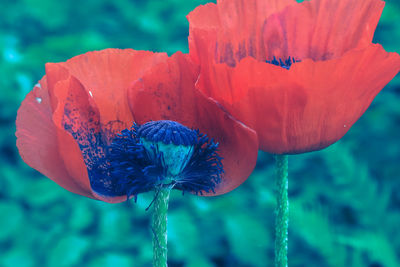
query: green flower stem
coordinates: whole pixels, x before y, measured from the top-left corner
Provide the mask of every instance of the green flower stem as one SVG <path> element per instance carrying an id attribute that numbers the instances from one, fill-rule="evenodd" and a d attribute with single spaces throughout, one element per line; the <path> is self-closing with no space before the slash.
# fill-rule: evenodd
<path id="1" fill-rule="evenodd" d="M 153 236 L 153 267 L 167 267 L 167 215 L 168 205 L 170 193 L 171 188 L 162 188 L 157 194 L 154 201 L 154 210 L 152 226 Z"/>
<path id="2" fill-rule="evenodd" d="M 276 221 L 275 228 L 276 226 L 275 249 L 275 267 L 287 267 L 288 265 L 287 261 L 288 241 L 288 232 L 289 210 L 288 187 L 288 155 L 276 155 L 276 176 L 277 192 L 276 215 Z"/>

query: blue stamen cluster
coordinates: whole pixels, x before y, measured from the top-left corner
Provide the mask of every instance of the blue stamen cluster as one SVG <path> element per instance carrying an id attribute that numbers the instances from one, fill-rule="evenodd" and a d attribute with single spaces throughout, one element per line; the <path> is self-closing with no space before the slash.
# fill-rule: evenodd
<path id="1" fill-rule="evenodd" d="M 296 60 L 295 58 L 289 56 L 289 58 L 285 60 L 283 60 L 279 58 L 279 60 L 274 56 L 272 60 L 266 60 L 266 63 L 272 64 L 278 66 L 279 66 L 288 70 L 290 69 L 290 68 L 294 63 L 301 62 L 300 60 Z"/>
<path id="2" fill-rule="evenodd" d="M 109 145 L 103 148 L 104 155 L 95 159 L 93 164 L 88 168 L 91 185 L 94 191 L 101 195 L 110 196 L 117 196 L 126 195 L 128 199 L 132 196 L 136 198 L 138 194 L 164 187 L 168 187 L 201 195 L 205 193 L 215 192 L 215 187 L 221 180 L 221 176 L 223 172 L 222 159 L 218 154 L 218 143 L 195 130 L 190 129 L 176 122 L 164 120 L 165 121 L 152 121 L 140 126 L 135 124 L 130 130 L 126 129 L 116 136 Z"/>
<path id="3" fill-rule="evenodd" d="M 158 121 L 151 121 L 143 125 L 137 129 L 137 135 L 151 142 L 161 142 L 165 144 L 169 144 L 172 143 L 177 146 L 182 145 L 186 146 L 193 145 L 197 142 L 197 135 L 196 131 L 190 129 L 177 122 L 164 120 Z"/>
<path id="4" fill-rule="evenodd" d="M 175 188 L 182 190 L 183 192 L 187 191 L 202 195 L 205 192 L 210 192 L 210 190 L 215 194 L 215 185 L 221 181 L 221 175 L 223 172 L 223 166 L 221 162 L 222 158 L 217 154 L 218 144 L 208 137 L 197 132 L 198 134 L 198 140 L 194 148 L 194 152 L 182 174 L 181 179 L 177 180 L 176 183 Z"/>

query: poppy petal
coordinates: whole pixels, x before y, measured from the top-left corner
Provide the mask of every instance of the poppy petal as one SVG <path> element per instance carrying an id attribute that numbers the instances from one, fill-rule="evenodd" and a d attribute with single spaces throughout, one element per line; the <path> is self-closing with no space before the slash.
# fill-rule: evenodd
<path id="1" fill-rule="evenodd" d="M 116 133 L 132 126 L 133 120 L 126 98 L 126 90 L 133 80 L 137 79 L 141 73 L 162 59 L 168 56 L 164 53 L 155 53 L 144 51 L 136 51 L 129 49 L 122 50 L 118 49 L 107 49 L 102 51 L 90 52 L 73 58 L 64 63 L 50 63 L 46 64 L 47 79 L 49 84 L 49 93 L 51 101 L 51 108 L 54 112 L 53 117 L 59 142 L 58 147 L 67 169 L 71 176 L 88 188 L 95 189 L 91 185 L 97 185 L 101 183 L 94 183 L 87 177 L 90 172 L 91 159 L 98 155 L 87 155 L 96 153 L 97 149 L 106 144 L 90 143 L 90 138 L 96 138 L 107 144 Z M 114 203 L 126 200 L 126 196 L 109 197 L 100 195 L 93 191 L 95 197 L 104 201 Z M 74 123 L 66 126 L 65 121 L 69 119 L 69 115 L 74 117 Z M 85 133 L 78 133 L 77 130 L 81 131 L 87 126 Z"/>
<path id="2" fill-rule="evenodd" d="M 317 139 L 319 144 L 313 140 L 307 140 L 312 150 L 321 149 L 339 140 L 362 115 L 367 109 L 375 97 L 400 71 L 400 56 L 396 53 L 387 53 L 380 44 L 374 44 L 365 49 L 350 51 L 338 59 L 319 62 L 308 60 L 294 65 L 292 75 L 305 90 L 310 103 L 304 106 L 304 113 L 302 113 L 303 123 L 299 124 L 297 119 L 293 117 L 293 122 L 287 131 L 293 132 L 292 136 L 288 136 L 288 142 L 296 154 L 303 149 L 301 144 L 305 138 L 305 133 L 311 131 L 313 122 L 319 122 L 316 126 L 319 131 Z M 308 135 L 308 139 L 314 139 L 312 135 Z M 298 133 L 304 133 L 301 137 Z"/>
<path id="3" fill-rule="evenodd" d="M 221 0 L 216 4 L 210 3 L 206 5 L 198 7 L 187 16 L 189 23 L 189 49 L 191 57 L 198 63 L 201 55 L 209 54 L 216 62 L 221 63 L 223 62 L 231 66 L 235 65 L 237 61 L 247 56 L 251 56 L 260 60 L 265 60 L 264 44 L 262 40 L 263 30 L 263 26 L 266 18 L 272 14 L 281 10 L 285 7 L 297 2 L 290 0 L 272 0 L 268 1 L 262 0 L 249 0 L 243 1 Z"/>
<path id="4" fill-rule="evenodd" d="M 104 129 L 101 128 L 99 111 L 91 95 L 89 94 L 75 77 L 70 76 L 67 80 L 57 82 L 54 89 L 55 96 L 58 101 L 57 109 L 53 112 L 53 120 L 58 129 L 57 130 L 60 146 L 60 152 L 68 162 L 66 165 L 68 170 L 75 179 L 82 181 L 91 188 L 95 197 L 104 201 L 114 203 L 126 200 L 126 196 L 106 197 L 96 193 L 96 186 L 102 183 L 94 179 L 102 179 L 100 177 L 93 175 L 98 159 L 104 157 L 104 150 L 105 145 L 108 141 L 107 137 L 103 135 Z"/>
<path id="5" fill-rule="evenodd" d="M 225 173 L 222 179 L 222 183 L 217 186 L 216 194 L 222 194 L 231 191 L 245 181 L 254 168 L 257 159 L 258 141 L 256 133 L 251 129 L 234 119 L 229 114 L 222 110 L 219 104 L 196 90 L 194 85 L 198 76 L 198 70 L 190 61 L 187 56 L 177 52 L 170 58 L 156 66 L 133 84 L 128 93 L 129 104 L 136 121 L 140 124 L 153 120 L 173 120 L 191 128 L 198 129 L 219 143 L 219 149 Z"/>
<path id="6" fill-rule="evenodd" d="M 80 120 L 77 114 L 77 109 L 75 108 L 71 108 L 72 105 L 79 105 L 79 100 L 84 101 L 80 99 L 76 99 L 73 95 L 74 91 L 84 90 L 79 82 L 70 75 L 67 79 L 59 81 L 48 91 L 52 92 L 52 96 L 57 104 L 56 108 L 53 112 L 53 117 L 52 115 L 53 122 L 56 128 L 56 133 L 58 141 L 58 146 L 59 152 L 64 162 L 64 164 L 71 177 L 78 183 L 79 183 L 86 188 L 91 189 L 89 180 L 85 162 L 78 142 L 71 134 L 71 129 L 64 127 L 65 114 L 76 116 L 76 121 Z M 61 69 L 63 68 L 54 64 L 54 66 Z M 71 110 L 75 109 L 75 113 Z"/>
<path id="7" fill-rule="evenodd" d="M 139 77 L 145 71 L 153 65 L 169 57 L 164 53 L 155 53 L 147 51 L 137 51 L 130 49 L 106 49 L 101 51 L 90 52 L 75 57 L 64 63 L 60 63 L 65 69 L 81 83 L 90 96 L 91 95 L 99 110 L 100 114 L 101 124 L 109 126 L 114 131 L 119 131 L 131 127 L 133 121 L 126 98 L 126 91 L 130 84 Z"/>
<path id="8" fill-rule="evenodd" d="M 335 142 L 341 138 L 368 107 L 375 96 L 399 71 L 400 65 L 400 56 L 395 53 L 388 53 L 379 45 L 372 45 L 366 49 L 350 51 L 340 58 L 326 61 L 315 62 L 309 59 L 295 64 L 289 70 L 270 64 L 258 61 L 251 57 L 243 59 L 234 69 L 224 64 L 215 64 L 210 72 L 201 71 L 198 88 L 217 100 L 234 116 L 257 131 L 260 142 L 260 148 L 271 153 L 280 154 L 298 153 L 321 149 Z"/>
<path id="9" fill-rule="evenodd" d="M 37 170 L 64 188 L 74 193 L 93 198 L 89 187 L 86 186 L 73 178 L 67 170 L 64 164 L 64 161 L 59 151 L 59 146 L 55 127 L 52 120 L 52 112 L 46 78 L 45 76 L 33 89 L 26 97 L 18 111 L 16 122 L 17 131 L 16 132 L 18 149 L 22 158 L 28 165 Z"/>
<path id="10" fill-rule="evenodd" d="M 272 15 L 265 20 L 263 40 L 268 61 L 274 57 L 285 59 L 292 57 L 302 60 L 308 58 L 316 60 L 324 60 L 336 58 L 349 50 L 356 48 L 363 48 L 370 45 L 377 25 L 385 4 L 382 0 L 366 0 L 362 1 L 346 0 L 339 0 L 335 1 L 327 0 L 312 0 L 289 6 L 283 10 Z"/>

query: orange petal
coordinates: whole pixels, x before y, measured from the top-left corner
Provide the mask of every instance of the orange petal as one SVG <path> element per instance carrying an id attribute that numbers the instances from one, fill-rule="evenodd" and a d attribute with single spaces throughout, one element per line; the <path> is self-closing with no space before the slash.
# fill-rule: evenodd
<path id="1" fill-rule="evenodd" d="M 258 134 L 262 150 L 277 154 L 298 153 L 321 149 L 339 140 L 363 113 L 368 107 L 375 96 L 399 71 L 400 65 L 400 58 L 398 54 L 392 53 L 386 53 L 380 45 L 372 45 L 364 50 L 352 50 L 340 58 L 332 60 L 316 62 L 309 60 L 294 64 L 290 70 L 258 61 L 252 58 L 243 59 L 234 69 L 223 64 L 215 64 L 208 73 L 202 70 L 198 84 L 198 88 L 209 93 L 237 118 L 254 129 Z"/>
<path id="2" fill-rule="evenodd" d="M 214 4 L 211 3 L 203 6 L 199 6 L 187 16 L 189 21 L 189 49 L 191 57 L 197 62 L 201 61 L 201 57 L 209 54 L 216 62 L 220 63 L 224 62 L 231 66 L 235 65 L 237 61 L 247 56 L 251 56 L 261 60 L 265 60 L 265 55 L 263 39 L 263 26 L 266 19 L 272 14 L 281 10 L 285 7 L 295 3 L 293 0 L 248 0 L 244 1 L 240 0 L 222 0 Z"/>
<path id="3" fill-rule="evenodd" d="M 255 132 L 233 118 L 221 109 L 219 104 L 193 88 L 198 76 L 197 70 L 184 54 L 178 53 L 155 67 L 134 83 L 128 93 L 129 102 L 136 121 L 140 124 L 153 120 L 173 120 L 191 128 L 197 129 L 220 143 L 219 147 L 225 172 L 222 183 L 217 188 L 216 194 L 222 194 L 231 191 L 245 181 L 251 173 L 255 165 L 257 157 L 258 141 Z"/>
<path id="4" fill-rule="evenodd" d="M 22 158 L 28 165 L 37 170 L 64 188 L 74 193 L 93 198 L 89 187 L 75 179 L 67 170 L 59 150 L 59 146 L 55 127 L 52 120 L 52 112 L 49 95 L 47 88 L 46 76 L 33 89 L 26 97 L 18 111 L 16 122 L 17 129 L 16 133 L 17 139 L 17 146 Z"/>
<path id="5" fill-rule="evenodd" d="M 90 96 L 91 95 L 99 110 L 100 114 L 101 124 L 105 125 L 109 125 L 117 131 L 131 127 L 133 122 L 132 116 L 130 112 L 126 97 L 127 89 L 132 82 L 140 77 L 142 73 L 155 64 L 167 58 L 166 53 L 155 53 L 147 51 L 137 51 L 130 49 L 106 49 L 106 50 L 91 52 L 77 56 L 64 63 L 59 63 L 73 76 L 81 83 Z"/>
<path id="6" fill-rule="evenodd" d="M 371 44 L 374 33 L 385 4 L 382 0 L 365 0 L 361 1 L 347 0 L 339 0 L 335 1 L 327 0 L 312 0 L 289 6 L 283 10 L 272 15 L 265 20 L 263 39 L 267 60 L 271 60 L 274 56 L 278 58 L 286 59 L 290 56 L 300 59 L 311 58 L 315 60 L 323 60 L 336 58 L 349 50 L 356 48 L 364 48 Z"/>

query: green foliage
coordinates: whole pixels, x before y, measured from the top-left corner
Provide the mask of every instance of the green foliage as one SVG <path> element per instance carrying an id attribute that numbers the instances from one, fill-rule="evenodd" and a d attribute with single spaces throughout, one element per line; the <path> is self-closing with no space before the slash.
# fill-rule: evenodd
<path id="1" fill-rule="evenodd" d="M 194 7 L 207 1 L 166 0 L 162 1 L 96 0 L 78 1 L 17 0 L 1 2 L 0 37 L 0 134 L 0 266 L 8 267 L 109 266 L 150 266 L 152 257 L 150 213 L 144 210 L 152 200 L 152 194 L 143 194 L 136 203 L 107 204 L 72 194 L 28 167 L 21 160 L 15 147 L 14 122 L 19 104 L 44 73 L 44 63 L 62 61 L 81 53 L 109 47 L 128 48 L 173 52 L 180 50 L 187 52 L 188 25 L 185 16 Z M 400 267 L 400 76 L 396 77 L 378 96 L 366 113 L 340 142 L 322 151 L 289 157 L 289 195 L 290 199 L 289 254 L 289 267 L 307 266 L 330 267 L 346 266 L 361 267 Z M 271 155 L 260 153 L 257 168 L 249 179 L 236 190 L 223 196 L 206 198 L 172 192 L 169 213 L 169 266 L 205 267 L 212 266 L 273 266 L 274 224 L 274 161 Z M 400 13 L 398 1 L 388 0 L 374 40 L 381 43 L 389 51 L 399 52 L 400 26 L 397 21 Z"/>

